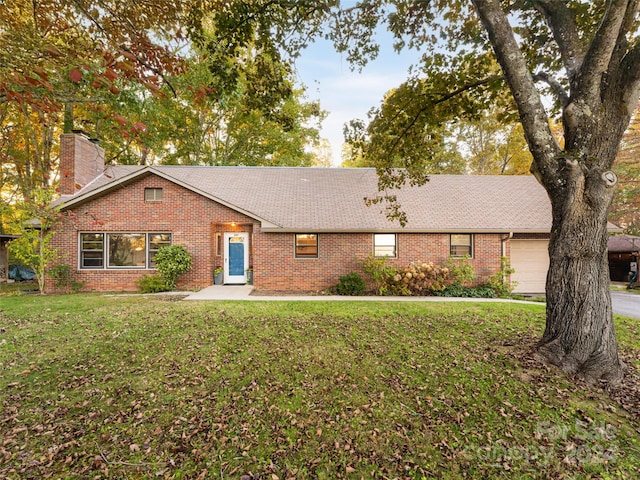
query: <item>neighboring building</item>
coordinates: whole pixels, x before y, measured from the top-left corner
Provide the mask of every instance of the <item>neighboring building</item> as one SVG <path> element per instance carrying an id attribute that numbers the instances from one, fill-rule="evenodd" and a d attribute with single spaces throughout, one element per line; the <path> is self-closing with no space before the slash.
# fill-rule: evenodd
<path id="1" fill-rule="evenodd" d="M 502 255 L 511 259 L 518 293 L 543 293 L 548 262 L 547 246 L 551 222 L 550 204 L 546 193 L 533 176 L 476 176 L 432 175 L 427 185 L 394 191 L 409 220 L 405 228 L 387 220 L 380 205 L 365 207 L 364 198 L 377 195 L 377 176 L 374 169 L 289 168 L 279 167 L 104 166 L 103 150 L 80 134 L 64 134 L 61 139 L 61 207 L 64 214 L 54 237 L 54 245 L 62 255 L 62 262 L 72 266 L 74 281 L 83 282 L 85 291 L 136 290 L 135 280 L 154 271 L 153 257 L 158 248 L 172 243 L 184 246 L 193 257 L 193 269 L 179 279 L 178 288 L 197 288 L 212 285 L 214 269 L 223 267 L 225 284 L 245 283 L 250 268 L 256 290 L 299 291 L 318 291 L 336 284 L 340 276 L 360 269 L 360 262 L 370 254 L 390 257 L 389 262 L 403 267 L 413 261 L 444 263 L 448 258 L 469 255 L 480 282 L 500 269 Z"/>
<path id="2" fill-rule="evenodd" d="M 608 250 L 610 275 L 611 281 L 624 282 L 629 282 L 629 273 L 632 271 L 638 272 L 638 264 L 640 257 L 640 237 L 628 235 L 616 235 L 610 237 L 608 241 Z"/>

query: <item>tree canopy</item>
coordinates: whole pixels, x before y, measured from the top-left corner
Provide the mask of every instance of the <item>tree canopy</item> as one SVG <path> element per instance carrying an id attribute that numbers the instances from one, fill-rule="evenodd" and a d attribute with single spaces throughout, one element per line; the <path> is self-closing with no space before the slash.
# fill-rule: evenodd
<path id="1" fill-rule="evenodd" d="M 54 184 L 57 173 L 58 139 L 60 132 L 81 129 L 100 140 L 108 153 L 107 161 L 118 163 L 260 164 L 309 165 L 315 161 L 310 147 L 319 147 L 318 127 L 323 114 L 317 102 L 308 102 L 303 89 L 294 85 L 292 70 L 272 37 L 228 28 L 224 2 L 179 1 L 86 0 L 9 0 L 0 11 L 0 35 L 3 45 L 0 55 L 0 185 L 3 190 L 3 203 L 29 197 L 31 192 Z"/>

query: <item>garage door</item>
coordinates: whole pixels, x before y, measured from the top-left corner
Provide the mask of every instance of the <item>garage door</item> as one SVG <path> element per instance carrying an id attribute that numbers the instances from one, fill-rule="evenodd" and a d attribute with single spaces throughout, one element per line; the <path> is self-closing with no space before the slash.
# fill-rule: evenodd
<path id="1" fill-rule="evenodd" d="M 549 267 L 548 250 L 548 240 L 512 240 L 510 249 L 511 253 L 511 266 L 515 269 L 515 273 L 511 276 L 512 280 L 518 282 L 517 286 L 513 289 L 515 293 L 544 293 L 545 289 L 546 275 Z"/>

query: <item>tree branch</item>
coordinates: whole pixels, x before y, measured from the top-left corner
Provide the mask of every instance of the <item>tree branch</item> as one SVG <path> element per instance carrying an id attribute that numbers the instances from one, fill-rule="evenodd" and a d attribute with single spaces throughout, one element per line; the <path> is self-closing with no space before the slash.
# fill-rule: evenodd
<path id="1" fill-rule="evenodd" d="M 560 102 L 563 107 L 564 107 L 569 103 L 570 99 L 565 89 L 561 83 L 547 73 L 542 71 L 541 71 L 533 75 L 534 81 L 540 81 L 545 83 L 549 86 Z"/>
<path id="2" fill-rule="evenodd" d="M 515 38 L 514 32 L 498 0 L 472 0 L 482 23 L 487 32 L 497 59 L 500 64 L 517 106 L 529 148 L 534 158 L 533 168 L 537 178 L 545 185 L 550 185 L 554 184 L 553 180 L 557 177 L 557 164 L 552 160 L 561 152 L 561 148 L 557 142 L 550 128 L 547 115 L 524 57 Z"/>
<path id="3" fill-rule="evenodd" d="M 637 105 L 640 94 L 640 40 L 628 51 L 621 63 L 620 71 L 623 76 L 620 80 L 622 86 L 623 92 L 621 97 L 630 114 L 634 111 Z"/>
<path id="4" fill-rule="evenodd" d="M 612 89 L 616 90 L 622 88 L 624 92 L 623 101 L 634 111 L 636 106 L 631 99 L 633 105 L 629 105 L 629 98 L 635 97 L 632 93 L 637 87 L 638 78 L 640 74 L 640 43 L 636 39 L 636 43 L 630 47 L 627 35 L 633 28 L 640 10 L 640 0 L 631 0 L 628 5 L 626 13 L 620 29 L 615 49 L 608 68 L 607 85 L 608 89 Z M 602 98 L 607 98 L 608 96 L 605 91 Z M 616 75 L 611 75 L 612 71 Z"/>
<path id="5" fill-rule="evenodd" d="M 629 47 L 629 43 L 626 35 L 633 30 L 640 7 L 640 0 L 630 0 L 628 4 L 627 9 L 618 36 L 615 49 L 612 55 L 608 70 L 614 70 L 619 66 Z"/>
<path id="6" fill-rule="evenodd" d="M 505 77 L 494 75 L 463 86 L 451 92 L 444 93 L 438 98 L 430 102 L 422 108 L 420 108 L 408 125 L 405 126 L 392 145 L 389 151 L 390 154 L 395 151 L 402 138 L 412 129 L 422 114 L 428 111 L 434 106 L 445 102 L 461 94 L 479 87 L 504 78 Z M 394 119 L 398 117 L 405 109 L 404 107 L 392 118 Z"/>
<path id="7" fill-rule="evenodd" d="M 608 68 L 621 33 L 621 28 L 626 17 L 629 1 L 618 0 L 614 1 L 608 0 L 606 6 L 601 23 L 592 40 L 583 62 L 576 80 L 572 85 L 572 98 L 581 97 L 589 105 L 594 106 L 599 105 L 601 96 L 601 84 L 603 76 Z"/>
<path id="8" fill-rule="evenodd" d="M 568 78 L 572 81 L 579 70 L 583 61 L 585 53 L 578 31 L 575 16 L 569 9 L 565 0 L 537 0 L 533 2 L 535 7 L 544 17 L 546 22 L 550 29 L 559 48 L 561 57 L 566 70 Z"/>

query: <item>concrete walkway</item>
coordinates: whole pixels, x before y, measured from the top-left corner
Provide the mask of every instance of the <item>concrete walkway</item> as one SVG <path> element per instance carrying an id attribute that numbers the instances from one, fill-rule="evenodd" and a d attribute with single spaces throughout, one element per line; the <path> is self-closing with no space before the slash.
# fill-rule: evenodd
<path id="1" fill-rule="evenodd" d="M 536 304 L 541 305 L 541 302 L 534 302 L 518 300 L 493 298 L 469 298 L 425 296 L 421 297 L 389 296 L 349 296 L 327 295 L 266 295 L 252 294 L 253 289 L 253 285 L 213 285 L 191 294 L 187 296 L 184 300 L 199 300 L 204 301 L 219 300 L 274 301 L 391 301 L 414 302 L 438 302 L 447 301 L 470 302 L 506 302 Z"/>

